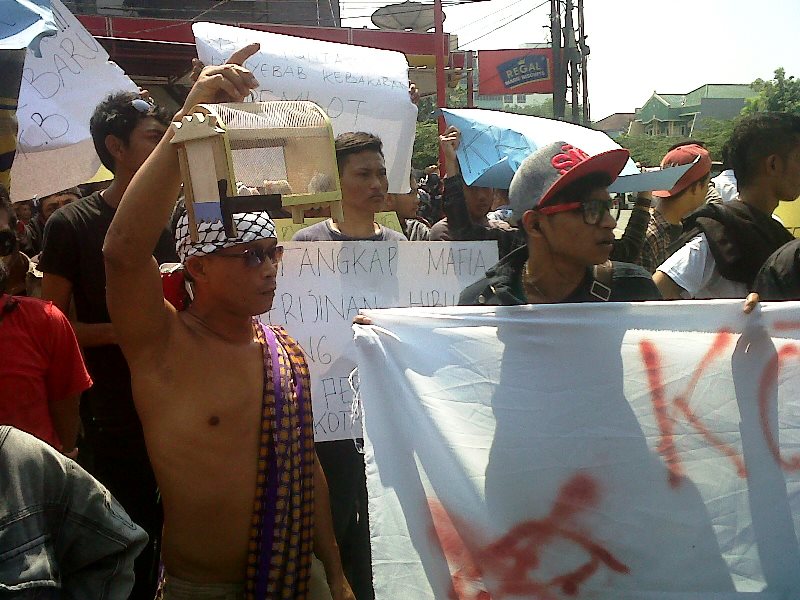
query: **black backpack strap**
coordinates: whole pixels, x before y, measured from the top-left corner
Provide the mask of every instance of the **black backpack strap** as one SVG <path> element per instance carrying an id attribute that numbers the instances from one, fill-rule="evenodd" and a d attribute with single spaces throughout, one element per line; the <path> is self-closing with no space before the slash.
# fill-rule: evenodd
<path id="1" fill-rule="evenodd" d="M 612 292 L 612 288 L 611 290 L 614 269 L 613 264 L 609 259 L 606 262 L 593 267 L 593 274 L 594 280 L 590 288 L 589 293 L 594 297 L 602 301 L 609 301 Z"/>

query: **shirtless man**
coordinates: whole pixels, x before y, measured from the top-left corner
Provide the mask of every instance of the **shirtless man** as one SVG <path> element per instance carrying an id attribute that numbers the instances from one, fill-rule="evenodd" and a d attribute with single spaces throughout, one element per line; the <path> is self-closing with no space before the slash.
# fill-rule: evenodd
<path id="1" fill-rule="evenodd" d="M 179 313 L 164 300 L 157 266 L 151 255 L 164 222 L 168 219 L 180 186 L 179 164 L 170 129 L 131 182 L 116 213 L 105 242 L 108 304 L 115 330 L 131 370 L 135 402 L 164 504 L 165 523 L 162 553 L 166 572 L 165 598 L 193 598 L 210 589 L 227 599 L 251 598 L 307 598 L 312 528 L 314 553 L 322 561 L 334 600 L 353 597 L 343 573 L 331 523 L 327 485 L 314 451 L 310 411 L 310 399 L 297 388 L 309 388 L 304 359 L 296 344 L 281 331 L 254 327 L 252 316 L 266 312 L 273 302 L 280 251 L 271 221 L 266 213 L 235 216 L 239 238 L 227 240 L 219 224 L 200 224 L 201 244 L 193 244 L 179 223 L 177 249 L 196 292 L 191 308 Z M 242 101 L 258 82 L 240 65 L 259 48 L 256 43 L 236 53 L 226 65 L 204 68 L 175 121 L 200 102 Z M 276 353 L 281 354 L 279 378 L 286 402 L 282 413 L 271 370 Z M 264 482 L 277 475 L 278 483 L 272 497 Z M 273 417 L 275 412 L 293 419 L 288 427 Z M 267 468 L 276 457 L 281 466 L 277 471 Z M 298 378 L 287 380 L 286 372 L 298 374 Z M 261 428 L 272 416 L 272 428 Z M 286 502 L 298 512 L 285 512 Z"/>

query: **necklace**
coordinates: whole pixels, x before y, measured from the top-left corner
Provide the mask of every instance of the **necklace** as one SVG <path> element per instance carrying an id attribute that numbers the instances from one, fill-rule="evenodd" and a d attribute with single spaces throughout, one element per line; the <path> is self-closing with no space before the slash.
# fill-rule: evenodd
<path id="1" fill-rule="evenodd" d="M 538 286 L 534 280 L 532 275 L 529 270 L 528 262 L 526 261 L 524 268 L 523 275 L 523 284 L 526 288 L 530 287 L 534 293 L 534 295 L 544 300 L 548 300 L 547 294 Z M 528 293 L 529 289 L 526 289 L 526 294 Z"/>

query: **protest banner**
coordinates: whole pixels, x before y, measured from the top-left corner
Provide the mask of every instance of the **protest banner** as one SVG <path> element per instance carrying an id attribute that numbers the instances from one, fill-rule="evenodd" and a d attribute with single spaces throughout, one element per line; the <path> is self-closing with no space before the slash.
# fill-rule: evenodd
<path id="1" fill-rule="evenodd" d="M 284 257 L 279 270 L 277 290 L 271 311 L 260 317 L 265 322 L 282 325 L 304 348 L 310 369 L 316 441 L 347 439 L 362 435 L 360 422 L 351 428 L 352 394 L 348 379 L 355 365 L 351 319 L 362 309 L 421 306 L 454 306 L 461 290 L 483 276 L 485 270 L 497 261 L 497 244 L 491 242 L 291 242 L 284 244 Z"/>
<path id="2" fill-rule="evenodd" d="M 541 147 L 557 141 L 566 142 L 592 155 L 621 147 L 605 133 L 575 124 L 551 119 L 483 109 L 441 109 L 447 124 L 457 127 L 461 133 L 461 142 L 457 150 L 460 168 L 465 181 L 469 185 L 508 189 L 515 173 L 524 159 Z M 618 193 L 668 189 L 689 169 L 691 165 L 641 173 L 630 158 L 620 176 L 609 188 L 609 192 Z"/>
<path id="3" fill-rule="evenodd" d="M 377 600 L 401 598 L 479 600 L 592 598 L 606 600 L 794 599 L 800 589 L 800 360 L 800 303 L 763 304 L 753 315 L 743 315 L 741 300 L 724 301 L 627 303 L 366 311 L 374 326 L 355 326 L 360 398 L 363 403 L 373 567 Z"/>
<path id="4" fill-rule="evenodd" d="M 252 42 L 260 43 L 261 50 L 244 63 L 261 84 L 252 97 L 256 101 L 283 100 L 307 100 L 317 103 L 330 118 L 336 135 L 346 132 L 363 131 L 378 135 L 382 140 L 389 181 L 389 192 L 408 193 L 417 108 L 409 99 L 408 63 L 402 53 L 265 32 L 211 23 L 197 23 L 193 25 L 199 59 L 207 64 L 223 64 L 234 51 Z"/>
<path id="5" fill-rule="evenodd" d="M 42 38 L 40 44 L 41 58 L 28 49 L 23 70 L 17 115 L 19 129 L 16 155 L 11 172 L 11 194 L 14 201 L 29 199 L 35 195 L 42 196 L 88 181 L 98 171 L 100 164 L 89 131 L 89 119 L 94 108 L 107 94 L 123 91 L 138 91 L 137 87 L 116 64 L 110 62 L 108 54 L 59 0 L 52 0 L 52 11 L 58 31 L 55 35 Z"/>
<path id="6" fill-rule="evenodd" d="M 27 0 L 23 2 L 11 0 L 3 3 L 2 18 L 0 18 L 0 51 L 23 49 L 31 46 L 34 52 L 38 54 L 38 46 L 40 39 L 44 36 L 51 35 L 57 30 L 54 20 L 50 0 Z"/>

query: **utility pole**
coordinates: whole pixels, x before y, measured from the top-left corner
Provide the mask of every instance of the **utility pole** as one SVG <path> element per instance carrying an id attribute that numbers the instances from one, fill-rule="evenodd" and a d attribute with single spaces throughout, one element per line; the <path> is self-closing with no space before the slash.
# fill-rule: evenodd
<path id="1" fill-rule="evenodd" d="M 565 116 L 566 72 L 562 54 L 561 41 L 562 36 L 560 0 L 551 0 L 551 37 L 553 60 L 552 68 L 553 82 L 553 105 L 554 119 L 563 120 Z"/>
<path id="2" fill-rule="evenodd" d="M 573 0 L 565 0 L 564 37 L 564 53 L 568 66 L 571 94 L 571 111 L 572 115 L 571 120 L 574 123 L 580 123 L 579 110 L 579 97 L 580 77 L 578 71 L 578 54 L 573 23 Z"/>
<path id="3" fill-rule="evenodd" d="M 588 57 L 590 50 L 586 42 L 584 12 L 583 8 L 584 0 L 577 0 L 579 38 L 578 39 L 578 47 L 580 51 L 581 63 L 582 92 L 583 112 L 583 124 L 589 127 L 591 123 L 590 116 L 590 110 L 588 90 L 588 80 L 587 69 Z"/>

